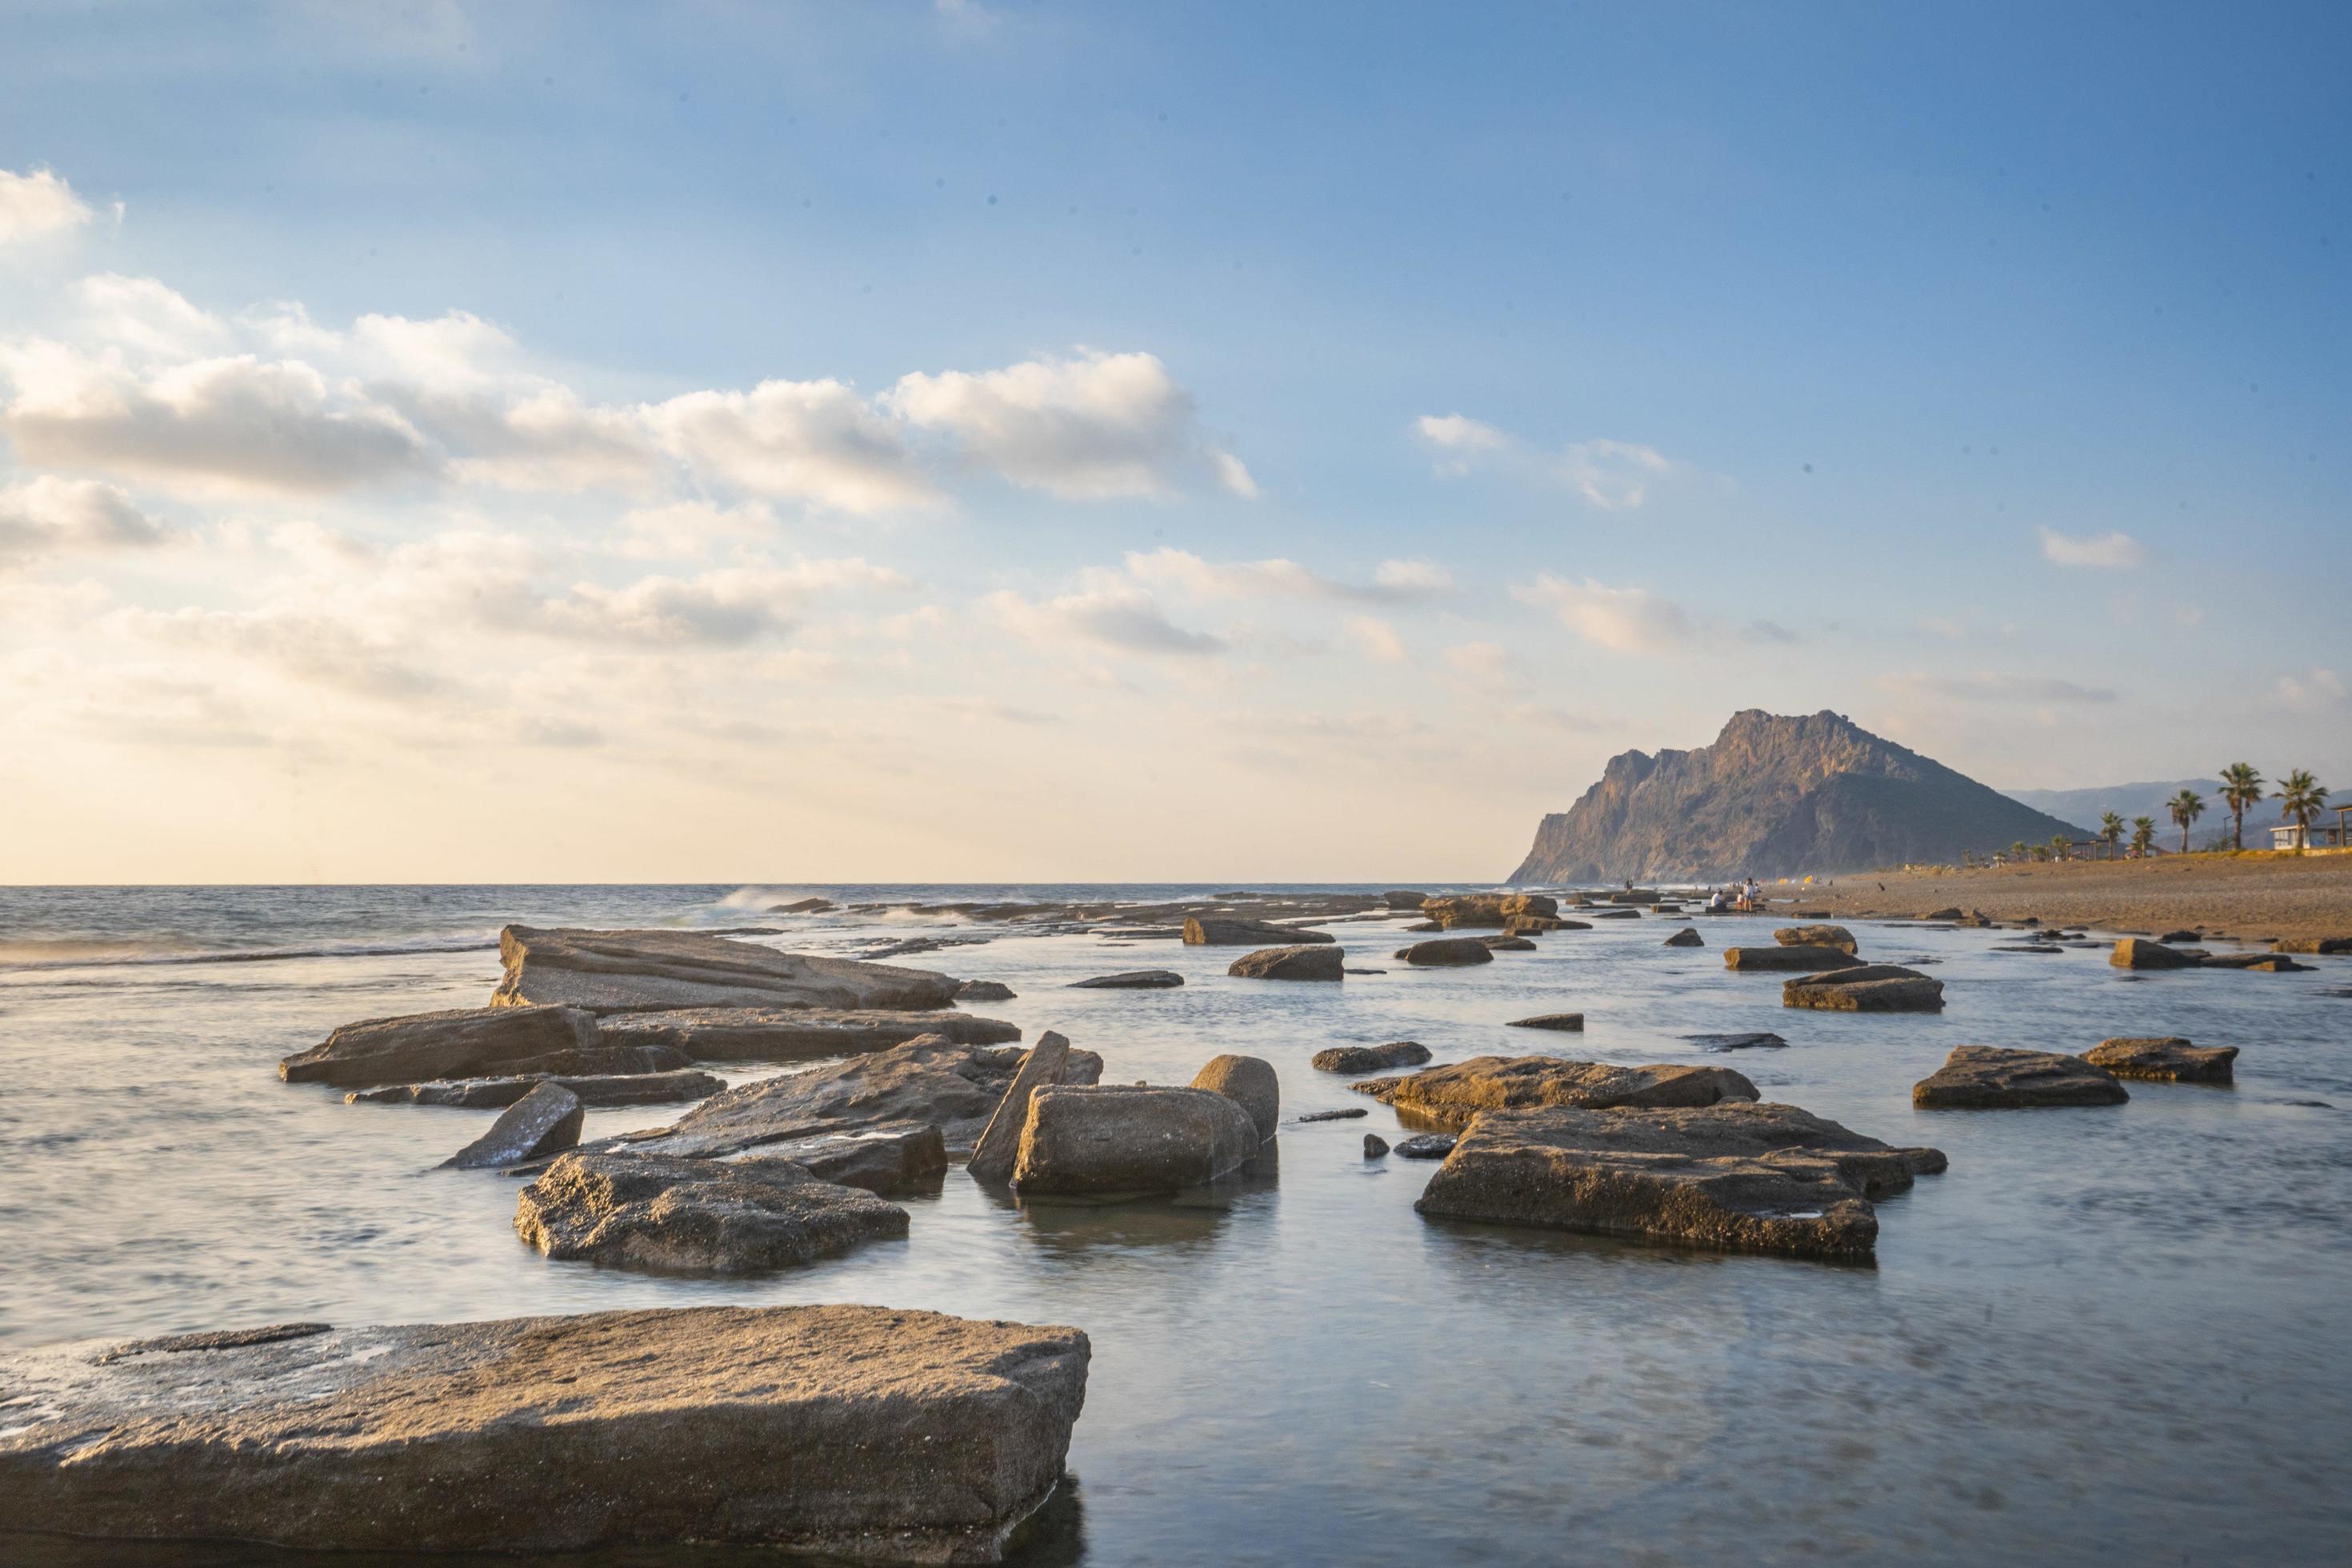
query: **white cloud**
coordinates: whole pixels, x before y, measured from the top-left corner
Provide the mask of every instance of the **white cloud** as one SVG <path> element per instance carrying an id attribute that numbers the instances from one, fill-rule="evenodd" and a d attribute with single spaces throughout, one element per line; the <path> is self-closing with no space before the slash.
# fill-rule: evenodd
<path id="1" fill-rule="evenodd" d="M 0 168 L 0 246 L 51 235 L 81 226 L 91 219 L 91 209 L 71 189 L 67 181 L 47 169 L 37 169 L 20 174 Z"/>
<path id="2" fill-rule="evenodd" d="M 1147 353 L 1108 353 L 1082 349 L 1070 358 L 1040 357 L 992 372 L 905 375 L 881 402 L 899 417 L 919 428 L 952 437 L 967 456 L 1015 483 L 1068 499 L 1156 498 L 1171 494 L 1187 470 L 1205 466 L 1232 493 L 1254 497 L 1256 487 L 1239 459 L 1212 446 L 1198 424 L 1193 400 L 1157 356 Z"/>
<path id="3" fill-rule="evenodd" d="M 2309 711 L 2331 709 L 2345 704 L 2347 700 L 2347 684 L 2333 668 L 2315 668 L 2299 675 L 2290 674 L 2280 678 L 2274 689 L 2276 700 L 2286 707 Z"/>
<path id="4" fill-rule="evenodd" d="M 706 500 L 682 500 L 634 509 L 622 516 L 620 554 L 646 557 L 700 556 L 721 543 L 748 543 L 773 537 L 780 530 L 774 511 L 764 502 L 753 501 L 726 508 Z"/>
<path id="5" fill-rule="evenodd" d="M 537 626 L 551 634 L 599 641 L 728 647 L 790 629 L 790 613 L 814 593 L 858 588 L 904 586 L 904 578 L 858 559 L 800 563 L 791 567 L 733 567 L 705 573 L 691 578 L 653 575 L 614 590 L 586 583 L 541 606 Z"/>
<path id="6" fill-rule="evenodd" d="M 1558 460 L 1559 471 L 1588 502 L 1605 510 L 1628 510 L 1641 506 L 1646 498 L 1648 485 L 1672 470 L 1673 464 L 1655 449 L 1638 444 L 1603 438 L 1573 444 L 1564 448 Z"/>
<path id="7" fill-rule="evenodd" d="M 2101 704 L 2115 701 L 2118 694 L 2112 689 L 2088 686 L 2054 677 L 1990 672 L 1946 673 L 1911 672 L 1879 676 L 1877 684 L 1890 694 L 1911 700 L 1940 700 L 2051 704 Z"/>
<path id="8" fill-rule="evenodd" d="M 1608 438 L 1595 438 L 1570 444 L 1555 453 L 1540 452 L 1498 427 L 1457 413 L 1445 416 L 1422 416 L 1413 426 L 1419 438 L 1436 454 L 1433 470 L 1442 477 L 1460 477 L 1488 462 L 1501 462 L 1532 476 L 1568 485 L 1591 505 L 1608 510 L 1638 509 L 1647 498 L 1650 485 L 1675 472 L 1675 464 L 1650 446 Z"/>
<path id="9" fill-rule="evenodd" d="M 1213 635 L 1188 630 L 1171 622 L 1150 594 L 1129 584 L 1099 577 L 1084 591 L 1037 604 L 1008 591 L 989 595 L 982 603 L 1009 631 L 1033 644 L 1048 647 L 1091 644 L 1129 653 L 1192 657 L 1222 652 L 1225 642 Z"/>
<path id="10" fill-rule="evenodd" d="M 2038 530 L 2042 556 L 2053 563 L 2065 566 L 2114 570 L 2129 569 L 2142 564 L 2146 551 L 2139 541 L 2118 531 L 2101 535 L 2069 536 L 2042 526 Z"/>
<path id="11" fill-rule="evenodd" d="M 180 357 L 216 353 L 229 344 L 228 326 L 158 279 L 110 274 L 89 276 L 76 284 L 73 290 L 81 328 L 90 335 L 152 355 Z"/>
<path id="12" fill-rule="evenodd" d="M 942 498 L 920 472 L 900 430 L 841 382 L 830 379 L 812 382 L 767 381 L 748 392 L 701 391 L 684 395 L 646 409 L 647 419 L 667 449 L 703 471 L 752 493 L 860 515 L 934 505 Z"/>
<path id="13" fill-rule="evenodd" d="M 1550 612 L 1570 630 L 1586 641 L 1621 651 L 1649 651 L 1669 647 L 1689 637 L 1694 628 L 1683 608 L 1644 589 L 1612 587 L 1591 579 L 1572 582 L 1546 574 L 1532 584 L 1512 589 L 1514 598 Z"/>
<path id="14" fill-rule="evenodd" d="M 157 544 L 167 536 L 163 527 L 141 510 L 125 490 L 108 483 L 44 475 L 0 489 L 0 565 L 63 554 L 94 552 Z"/>
<path id="15" fill-rule="evenodd" d="M 1381 663 L 1396 664 L 1404 662 L 1408 657 L 1405 646 L 1393 626 L 1376 617 L 1358 616 L 1349 618 L 1345 628 L 1348 637 L 1364 656 Z"/>
<path id="16" fill-rule="evenodd" d="M 1193 552 L 1166 547 L 1149 552 L 1130 552 L 1124 558 L 1127 574 L 1140 582 L 1172 586 L 1201 598 L 1286 597 L 1340 602 L 1403 602 L 1437 596 L 1454 591 L 1454 581 L 1443 569 L 1426 562 L 1395 561 L 1381 563 L 1370 584 L 1350 584 L 1322 575 L 1283 557 L 1246 563 L 1210 563 Z"/>
<path id="17" fill-rule="evenodd" d="M 417 319 L 379 314 L 362 315 L 353 324 L 344 344 L 361 374 L 392 378 L 404 384 L 434 393 L 476 389 L 512 375 L 517 344 L 506 331 L 467 311 L 454 310 L 436 318 Z"/>
<path id="18" fill-rule="evenodd" d="M 456 479 L 521 490 L 573 493 L 607 489 L 635 493 L 652 489 L 668 464 L 640 411 L 588 405 L 568 388 L 548 384 L 501 405 L 475 398 L 433 408 L 425 417 L 469 454 L 451 465 Z"/>
<path id="19" fill-rule="evenodd" d="M 1519 658 L 1505 646 L 1489 640 L 1448 647 L 1443 655 L 1451 670 L 1472 685 L 1492 690 L 1510 689 L 1524 683 L 1525 668 Z"/>

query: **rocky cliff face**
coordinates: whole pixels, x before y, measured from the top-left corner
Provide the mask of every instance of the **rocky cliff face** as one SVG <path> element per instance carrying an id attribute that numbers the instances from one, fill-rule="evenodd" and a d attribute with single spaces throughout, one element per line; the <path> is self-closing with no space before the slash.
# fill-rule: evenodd
<path id="1" fill-rule="evenodd" d="M 1963 850 L 1988 851 L 2020 839 L 2044 844 L 2059 833 L 2083 837 L 2083 830 L 2030 807 L 1829 712 L 1789 718 L 1752 710 L 1735 713 L 1713 744 L 1690 751 L 1626 752 L 1610 761 L 1601 778 L 1569 811 L 1544 817 L 1529 855 L 1510 879 L 1514 882 L 1704 881 L 1843 871 L 1916 861 L 1958 861 Z"/>

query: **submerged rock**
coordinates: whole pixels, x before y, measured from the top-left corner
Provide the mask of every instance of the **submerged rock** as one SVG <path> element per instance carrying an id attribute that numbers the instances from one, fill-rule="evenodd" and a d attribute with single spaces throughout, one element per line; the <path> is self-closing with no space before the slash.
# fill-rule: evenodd
<path id="1" fill-rule="evenodd" d="M 1013 1185 L 1024 1194 L 1099 1194 L 1167 1193 L 1206 1184 L 1236 1171 L 1256 1153 L 1261 1141 L 1250 1113 L 1226 1094 L 1202 1089 L 1140 1085 L 1078 1087 L 1043 1087 L 1032 1096 L 1015 1161 Z"/>
<path id="2" fill-rule="evenodd" d="M 1142 970 L 1099 976 L 1071 984 L 1070 988 L 1111 989 L 1161 989 L 1181 987 L 1185 984 L 1181 974 L 1167 970 Z"/>
<path id="3" fill-rule="evenodd" d="M 1916 1174 L 1943 1171 L 1946 1159 L 1938 1150 L 1895 1148 L 1789 1105 L 1729 1101 L 1700 1109 L 1594 1110 L 1561 1108 L 1487 1110 L 1472 1123 L 1415 1206 L 1423 1215 L 1531 1226 L 1720 1249 L 1858 1260 L 1873 1256 L 1877 1226 L 1871 1201 L 1909 1188 Z"/>
<path id="4" fill-rule="evenodd" d="M 1664 941 L 1663 945 L 1673 947 L 1704 947 L 1704 940 L 1695 928 L 1685 927 Z"/>
<path id="5" fill-rule="evenodd" d="M 1280 1118 L 1279 1079 L 1272 1065 L 1258 1058 L 1224 1053 L 1211 1059 L 1196 1075 L 1190 1087 L 1223 1094 L 1238 1102 L 1249 1114 L 1262 1142 L 1277 1134 Z"/>
<path id="6" fill-rule="evenodd" d="M 58 1348 L 0 1359 L 0 1384 L 32 1396 L 0 1436 L 0 1514 L 13 1529 L 118 1539 L 259 1542 L 323 1552 L 535 1553 L 702 1542 L 762 1545 L 858 1561 L 993 1562 L 1008 1534 L 1056 1485 L 1084 1395 L 1089 1344 L 1082 1332 L 866 1306 L 688 1309 L 328 1331 L 200 1349 L 131 1351 L 110 1356 Z"/>
<path id="7" fill-rule="evenodd" d="M 1834 949 L 1851 956 L 1859 951 L 1856 940 L 1849 929 L 1839 924 L 1807 924 L 1774 930 L 1772 934 L 1776 943 L 1788 947 L 1815 946 Z"/>
<path id="8" fill-rule="evenodd" d="M 1580 1012 L 1561 1012 L 1536 1016 L 1509 1022 L 1506 1026 L 1558 1031 L 1580 1032 L 1584 1026 L 1584 1015 Z"/>
<path id="9" fill-rule="evenodd" d="M 1339 1073 L 1358 1073 L 1424 1064 L 1432 1058 L 1430 1049 L 1415 1041 L 1401 1041 L 1379 1045 L 1326 1048 L 1313 1056 L 1310 1065 L 1317 1069 Z"/>
<path id="10" fill-rule="evenodd" d="M 1493 961 L 1493 952 L 1482 942 L 1474 938 L 1442 938 L 1419 942 L 1395 952 L 1394 958 L 1416 966 L 1463 966 L 1487 963 Z"/>
<path id="11" fill-rule="evenodd" d="M 1968 1046 L 1954 1048 L 1942 1068 L 1913 1087 L 1913 1104 L 1923 1109 L 1971 1109 L 2084 1106 L 2122 1103 L 2130 1098 L 2113 1073 L 2079 1057 L 2044 1052 Z"/>
<path id="12" fill-rule="evenodd" d="M 1220 917 L 1189 917 L 1184 921 L 1182 940 L 1186 945 L 1229 945 L 1261 946 L 1272 944 L 1289 945 L 1334 942 L 1336 939 L 1328 933 L 1253 920 Z"/>
<path id="13" fill-rule="evenodd" d="M 1232 976 L 1300 981 L 1342 981 L 1344 969 L 1344 950 L 1335 945 L 1298 945 L 1257 950 L 1232 962 L 1227 972 Z"/>
<path id="14" fill-rule="evenodd" d="M 1510 934 L 1503 934 L 1485 937 L 1477 939 L 1492 952 L 1528 952 L 1538 951 L 1538 943 L 1525 937 Z"/>
<path id="15" fill-rule="evenodd" d="M 1301 1124 L 1318 1123 L 1336 1121 L 1361 1119 L 1369 1115 L 1369 1110 L 1360 1106 L 1339 1110 L 1330 1110 L 1302 1114 L 1295 1120 Z"/>
<path id="16" fill-rule="evenodd" d="M 2197 960 L 2162 943 L 2137 938 L 2122 938 L 2116 942 L 2109 961 L 2115 966 L 2140 970 L 2176 969 L 2194 966 Z"/>
<path id="17" fill-rule="evenodd" d="M 1402 1158 L 1419 1160 L 1437 1160 L 1446 1158 L 1456 1148 L 1457 1138 L 1452 1133 L 1426 1133 L 1405 1138 L 1394 1145 L 1394 1152 Z"/>
<path id="18" fill-rule="evenodd" d="M 488 1131 L 442 1163 L 444 1168 L 470 1169 L 498 1168 L 545 1158 L 577 1145 L 585 1110 L 578 1097 L 557 1082 L 541 1082 L 499 1116 Z"/>
<path id="19" fill-rule="evenodd" d="M 542 1071 L 600 1071 L 604 1068 L 577 1066 L 593 1060 L 601 1045 L 595 1016 L 583 1010 L 567 1007 L 513 1007 L 454 1010 L 368 1020 L 341 1026 L 321 1044 L 281 1060 L 278 1069 L 282 1080 L 357 1086 Z M 667 1067 L 687 1066 L 682 1058 Z"/>
<path id="20" fill-rule="evenodd" d="M 767 906 L 765 913 L 808 913 L 830 911 L 836 907 L 831 900 L 813 896 L 788 902 Z"/>
<path id="21" fill-rule="evenodd" d="M 585 1007 L 598 1014 L 715 1007 L 782 1007 L 843 1010 L 945 1008 L 953 1000 L 959 982 L 929 971 L 799 953 L 688 931 L 541 929 L 510 924 L 499 933 L 504 978 L 491 999 L 494 1008 L 540 1003 Z"/>
<path id="22" fill-rule="evenodd" d="M 1000 1002 L 1016 999 L 1016 994 L 1007 984 L 994 980 L 975 979 L 962 982 L 957 988 L 955 997 L 958 1002 Z"/>
<path id="23" fill-rule="evenodd" d="M 762 1272 L 840 1255 L 869 1240 L 905 1236 L 909 1222 L 905 1211 L 865 1191 L 822 1180 L 797 1163 L 779 1159 L 728 1161 L 614 1153 L 565 1154 L 520 1191 L 514 1224 L 520 1237 L 550 1258 L 650 1272 L 735 1275 Z"/>
<path id="24" fill-rule="evenodd" d="M 2084 1060 L 2120 1078 L 2176 1081 L 2231 1082 L 2238 1047 L 2197 1047 L 2186 1037 L 2119 1037 L 2107 1039 L 2083 1055 Z"/>
<path id="25" fill-rule="evenodd" d="M 961 1044 L 989 1045 L 1020 1040 L 1021 1028 L 1012 1024 L 950 1009 L 936 1011 L 803 1009 L 785 1007 L 707 1007 L 610 1015 L 600 1020 L 600 1037 L 606 1042 L 641 1044 L 671 1047 L 696 1060 L 796 1061 L 866 1053 L 889 1048 L 922 1036 L 940 1036 Z"/>
<path id="26" fill-rule="evenodd" d="M 1363 1138 L 1363 1156 L 1367 1161 L 1381 1158 L 1391 1152 L 1391 1145 L 1377 1134 L 1367 1132 Z"/>
<path id="27" fill-rule="evenodd" d="M 1744 1076 L 1728 1068 L 1664 1064 L 1632 1068 L 1538 1056 L 1517 1058 L 1481 1056 L 1402 1078 L 1367 1080 L 1349 1086 L 1399 1110 L 1458 1127 L 1484 1110 L 1565 1105 L 1582 1109 L 1705 1107 L 1725 1100 L 1755 1100 L 1759 1091 Z"/>
<path id="28" fill-rule="evenodd" d="M 724 1079 L 702 1070 L 682 1069 L 659 1073 L 576 1077 L 534 1075 L 446 1079 L 354 1090 L 343 1096 L 346 1103 L 403 1103 L 476 1109 L 496 1109 L 512 1105 L 543 1083 L 554 1083 L 574 1094 L 584 1107 L 604 1107 L 692 1101 L 719 1092 L 727 1087 Z"/>
<path id="29" fill-rule="evenodd" d="M 1784 1038 L 1772 1032 L 1743 1032 L 1686 1035 L 1682 1038 L 1701 1045 L 1703 1048 L 1712 1052 L 1727 1052 L 1752 1048 L 1783 1048 L 1789 1044 Z"/>
<path id="30" fill-rule="evenodd" d="M 1808 944 L 1765 947 L 1729 947 L 1724 950 L 1726 968 L 1736 971 L 1795 971 L 1823 972 L 1859 966 L 1860 962 L 1850 953 L 1832 947 Z"/>
<path id="31" fill-rule="evenodd" d="M 1939 1011 L 1943 1005 L 1943 983 L 1902 965 L 1871 964 L 1808 975 L 1784 983 L 1781 1004 L 1786 1007 L 1865 1012 Z"/>

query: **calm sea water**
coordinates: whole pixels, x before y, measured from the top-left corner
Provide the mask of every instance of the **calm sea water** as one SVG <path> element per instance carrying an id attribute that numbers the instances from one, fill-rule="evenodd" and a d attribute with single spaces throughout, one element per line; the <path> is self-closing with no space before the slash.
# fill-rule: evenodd
<path id="1" fill-rule="evenodd" d="M 910 1200 L 911 1237 L 819 1267 L 749 1282 L 663 1280 L 545 1261 L 513 1237 L 514 1182 L 432 1166 L 485 1126 L 488 1112 L 343 1104 L 326 1088 L 279 1084 L 274 1063 L 345 1020 L 485 1002 L 500 922 L 709 926 L 748 924 L 778 899 L 1172 898 L 1209 889 L 699 887 L 0 889 L 0 1344 L 152 1334 L 287 1320 L 428 1321 L 665 1305 L 855 1300 L 1083 1326 L 1096 1352 L 1066 1489 L 1023 1548 L 1029 1563 L 2076 1562 L 2331 1562 L 2352 1556 L 2352 962 L 2296 974 L 2120 973 L 2098 952 L 2004 955 L 2001 933 L 1861 926 L 1867 957 L 1935 961 L 1950 1005 L 1940 1017 L 1785 1013 L 1775 977 L 1727 974 L 1717 948 L 1763 934 L 1753 921 L 1702 921 L 1707 950 L 1664 949 L 1669 919 L 1606 922 L 1474 970 L 1351 976 L 1339 986 L 1228 980 L 1231 952 L 1013 934 L 906 961 L 1011 984 L 1020 999 L 981 1009 L 1103 1053 L 1109 1079 L 1181 1082 L 1223 1050 L 1275 1062 L 1289 1114 L 1370 1103 L 1307 1064 L 1325 1046 L 1415 1037 L 1446 1058 L 1544 1051 L 1622 1062 L 1702 1059 L 1684 1034 L 1772 1028 L 1790 1048 L 1724 1057 L 1766 1092 L 1893 1142 L 1945 1148 L 1952 1168 L 1885 1205 L 1874 1268 L 1697 1254 L 1419 1218 L 1411 1208 L 1432 1166 L 1360 1158 L 1363 1131 L 1395 1132 L 1393 1115 L 1285 1129 L 1277 1173 L 1217 1201 L 1079 1208 L 994 1202 L 955 1171 L 938 1198 Z M 1965 1113 L 1914 1111 L 1907 1088 L 1961 1042 L 2073 1050 L 2137 1033 L 2242 1046 L 2235 1089 L 2137 1083 L 2123 1108 Z M 0 1537 L 0 1559 L 57 1564 L 292 1563 L 250 1548 L 92 1546 Z M 900 916 L 797 921 L 792 944 L 827 952 L 941 923 Z M 1181 991 L 1067 991 L 1067 981 L 1146 964 L 1185 973 Z M 1335 924 L 1355 963 L 1382 963 L 1397 925 Z M 1588 1015 L 1582 1037 L 1505 1029 L 1508 1018 L 1572 1007 Z M 585 1561 L 716 1565 L 758 1555 L 674 1550 Z M 659 1109 L 591 1113 L 589 1137 L 671 1119 Z"/>

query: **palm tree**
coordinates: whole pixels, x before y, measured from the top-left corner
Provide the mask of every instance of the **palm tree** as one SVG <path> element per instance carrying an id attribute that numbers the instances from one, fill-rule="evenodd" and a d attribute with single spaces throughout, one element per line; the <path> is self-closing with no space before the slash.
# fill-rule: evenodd
<path id="1" fill-rule="evenodd" d="M 2256 770 L 2246 763 L 2233 763 L 2221 772 L 2220 780 L 2222 785 L 2221 798 L 2233 816 L 2233 848 L 2242 851 L 2242 820 L 2245 811 L 2259 804 L 2263 797 L 2263 779 Z"/>
<path id="2" fill-rule="evenodd" d="M 2152 818 L 2145 815 L 2132 818 L 2133 834 L 2130 844 L 2133 854 L 2144 858 L 2153 850 L 2156 827 Z"/>
<path id="3" fill-rule="evenodd" d="M 2297 824 L 2297 850 L 2306 847 L 2310 822 L 2325 805 L 2328 792 L 2307 770 L 2296 769 L 2280 782 L 2282 786 L 2273 797 L 2282 803 L 2282 822 L 2292 820 Z"/>
<path id="4" fill-rule="evenodd" d="M 2071 840 L 2068 835 L 2063 834 L 2054 835 L 2051 842 L 2051 856 L 2053 860 L 2063 861 L 2070 858 Z"/>
<path id="5" fill-rule="evenodd" d="M 2126 828 L 2123 818 L 2112 809 L 2103 813 L 2098 837 L 2107 845 L 2109 858 L 2113 858 L 2116 847 L 2125 835 Z"/>
<path id="6" fill-rule="evenodd" d="M 2184 788 L 2166 805 L 2171 819 L 2181 827 L 2181 853 L 2188 854 L 2189 826 L 2205 811 L 2205 803 L 2196 792 Z"/>
<path id="7" fill-rule="evenodd" d="M 2013 861 L 2023 862 L 2028 857 L 2028 846 L 2024 840 L 2013 841 L 2010 850 L 2011 858 Z"/>

